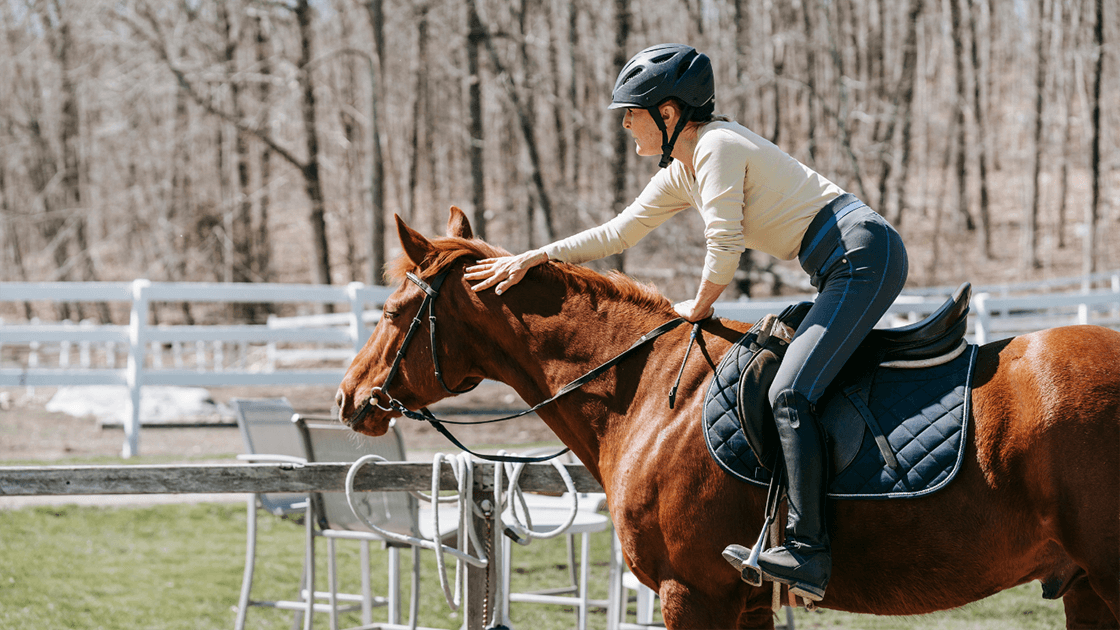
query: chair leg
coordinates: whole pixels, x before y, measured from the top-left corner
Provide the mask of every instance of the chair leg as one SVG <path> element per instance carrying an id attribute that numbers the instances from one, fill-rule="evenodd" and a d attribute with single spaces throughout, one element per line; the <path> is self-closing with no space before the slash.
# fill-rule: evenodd
<path id="1" fill-rule="evenodd" d="M 389 582 L 387 595 L 388 603 L 388 619 L 390 624 L 400 624 L 400 548 L 395 546 L 389 546 L 388 549 L 388 578 Z"/>
<path id="2" fill-rule="evenodd" d="M 304 630 L 312 630 L 315 598 L 315 547 L 314 514 L 312 507 L 312 502 L 309 497 L 307 510 L 305 515 L 306 529 L 306 553 L 305 557 L 307 581 L 306 602 L 307 606 L 304 615 Z"/>
<path id="3" fill-rule="evenodd" d="M 247 504 L 247 528 L 246 557 L 242 587 L 239 599 L 235 624 L 235 630 L 243 630 L 249 605 L 251 588 L 254 574 L 257 518 L 257 498 L 255 494 L 249 496 Z"/>
<path id="4" fill-rule="evenodd" d="M 590 557 L 590 536 L 588 532 L 581 534 L 581 552 L 580 567 L 578 617 L 578 626 L 579 630 L 586 630 L 587 626 L 588 606 L 588 587 L 590 568 L 589 555 Z"/>
<path id="5" fill-rule="evenodd" d="M 305 564 L 301 572 L 300 580 L 297 586 L 296 601 L 303 603 L 307 576 L 306 556 L 305 559 Z M 300 630 L 303 624 L 304 611 L 300 609 L 293 610 L 293 618 L 291 630 Z"/>
<path id="6" fill-rule="evenodd" d="M 330 630 L 338 630 L 337 595 L 338 586 L 337 581 L 336 542 L 333 538 L 327 538 L 328 554 L 328 588 L 329 620 Z M 314 601 L 314 594 L 312 589 L 312 601 Z"/>
<path id="7" fill-rule="evenodd" d="M 420 587 L 421 565 L 420 547 L 414 545 L 411 547 L 412 551 L 412 574 L 410 598 L 409 625 L 410 630 L 416 630 L 418 622 Z"/>
<path id="8" fill-rule="evenodd" d="M 370 573 L 370 545 L 368 540 L 360 540 L 361 586 L 361 615 L 363 627 L 372 624 L 372 589 Z"/>
<path id="9" fill-rule="evenodd" d="M 502 536 L 502 553 L 500 571 L 501 569 L 501 582 L 503 595 L 501 599 L 501 612 L 503 620 L 510 618 L 510 606 L 511 558 L 512 542 L 508 536 Z"/>
<path id="10" fill-rule="evenodd" d="M 568 533 L 565 537 L 566 541 L 566 545 L 570 583 L 573 589 L 578 589 L 579 582 L 577 576 L 578 567 L 576 563 L 574 535 Z"/>
<path id="11" fill-rule="evenodd" d="M 655 595 L 653 591 L 644 585 L 640 585 L 637 594 L 637 623 L 644 625 L 648 625 L 652 624 L 655 601 Z"/>
<path id="12" fill-rule="evenodd" d="M 622 584 L 622 561 L 617 536 L 612 532 L 610 544 L 608 590 L 607 630 L 617 630 L 625 614 L 625 593 Z"/>

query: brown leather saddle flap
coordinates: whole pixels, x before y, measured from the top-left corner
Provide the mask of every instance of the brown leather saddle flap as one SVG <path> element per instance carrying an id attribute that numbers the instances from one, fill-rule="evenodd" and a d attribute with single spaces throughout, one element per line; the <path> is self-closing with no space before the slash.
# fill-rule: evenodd
<path id="1" fill-rule="evenodd" d="M 797 327 L 812 303 L 802 303 L 788 308 L 779 315 L 766 315 L 748 333 L 756 336 L 750 340 L 750 356 L 738 383 L 738 415 L 747 441 L 762 466 L 772 471 L 774 461 L 782 452 L 768 395 L 769 390 L 787 348 Z M 841 422 L 836 417 L 825 416 L 818 418 L 827 437 L 832 474 L 836 474 L 848 466 L 858 454 L 866 427 L 863 423 Z"/>

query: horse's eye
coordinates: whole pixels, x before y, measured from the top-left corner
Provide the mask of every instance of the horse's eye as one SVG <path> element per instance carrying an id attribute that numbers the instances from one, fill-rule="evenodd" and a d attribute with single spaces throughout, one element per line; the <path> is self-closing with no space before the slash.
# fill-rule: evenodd
<path id="1" fill-rule="evenodd" d="M 386 310 L 388 309 L 382 311 L 382 317 L 390 321 L 394 320 L 398 314 L 396 310 Z"/>

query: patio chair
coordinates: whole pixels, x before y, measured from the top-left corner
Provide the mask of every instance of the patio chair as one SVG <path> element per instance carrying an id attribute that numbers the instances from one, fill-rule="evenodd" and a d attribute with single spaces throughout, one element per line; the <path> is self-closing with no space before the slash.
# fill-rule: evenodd
<path id="1" fill-rule="evenodd" d="M 511 592 L 512 556 L 512 540 L 508 535 L 502 537 L 502 563 L 500 571 L 503 588 L 502 621 L 509 619 L 510 602 L 562 605 L 575 607 L 578 630 L 586 630 L 588 612 L 591 607 L 609 607 L 609 600 L 590 599 L 588 591 L 590 564 L 590 534 L 611 530 L 610 517 L 603 512 L 606 506 L 605 493 L 580 493 L 576 519 L 563 535 L 567 545 L 568 584 L 551 588 L 526 592 Z M 565 522 L 570 514 L 571 497 L 567 495 L 554 496 L 526 493 L 524 497 L 531 517 L 533 532 L 551 531 Z M 532 456 L 556 449 L 546 447 L 521 454 Z M 580 535 L 580 556 L 578 564 L 575 555 L 575 536 Z M 577 461 L 569 455 L 564 461 L 571 463 Z M 542 540 L 532 544 L 551 544 Z"/>
<path id="2" fill-rule="evenodd" d="M 343 492 L 308 494 L 257 494 L 249 501 L 246 564 L 235 629 L 243 630 L 247 609 L 252 606 L 262 606 L 294 611 L 293 628 L 302 620 L 304 628 L 310 629 L 314 613 L 328 612 L 331 630 L 338 630 L 338 613 L 361 609 L 362 628 L 415 628 L 418 616 L 419 594 L 419 548 L 412 547 L 412 584 L 408 626 L 400 624 L 400 546 L 389 543 L 370 530 L 353 515 Z M 403 439 L 394 425 L 385 436 L 374 438 L 355 433 L 335 421 L 330 424 L 307 421 L 315 418 L 295 414 L 286 399 L 236 399 L 232 401 L 248 454 L 239 459 L 261 462 L 352 462 L 363 455 L 375 454 L 391 461 L 404 461 Z M 255 601 L 250 598 L 255 561 L 257 505 L 276 515 L 304 513 L 306 530 L 303 572 L 297 600 Z M 356 503 L 363 507 L 367 518 L 387 531 L 432 539 L 430 508 L 421 510 L 412 496 L 405 492 L 369 492 L 360 494 Z M 361 593 L 339 593 L 337 588 L 336 543 L 340 539 L 360 541 Z M 388 551 L 388 594 L 384 597 L 372 597 L 370 583 L 370 543 L 374 541 L 383 543 Z M 328 549 L 328 591 L 316 591 L 315 540 L 326 537 Z M 454 514 L 441 515 L 441 540 L 453 535 L 456 527 Z M 372 623 L 372 609 L 376 606 L 388 606 L 388 623 Z"/>

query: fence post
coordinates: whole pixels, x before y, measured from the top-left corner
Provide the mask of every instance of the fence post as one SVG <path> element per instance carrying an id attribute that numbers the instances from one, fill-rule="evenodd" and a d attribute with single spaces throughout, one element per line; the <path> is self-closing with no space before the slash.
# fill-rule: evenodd
<path id="1" fill-rule="evenodd" d="M 988 334 L 990 326 L 990 314 L 986 304 L 989 294 L 985 293 L 981 293 L 975 296 L 973 300 L 977 310 L 977 319 L 975 331 L 975 339 L 977 344 L 980 345 L 987 343 Z"/>
<path id="2" fill-rule="evenodd" d="M 355 356 L 360 352 L 365 342 L 363 314 L 364 306 L 359 296 L 360 289 L 364 288 L 364 284 L 360 282 L 350 282 L 347 287 L 347 293 L 350 303 L 350 317 L 349 330 L 354 350 Z"/>
<path id="3" fill-rule="evenodd" d="M 486 468 L 473 463 L 474 469 L 474 478 L 473 492 L 476 504 L 483 516 L 472 513 L 473 524 L 481 539 L 478 543 L 492 547 L 488 554 L 489 560 L 486 567 L 478 567 L 468 564 L 466 574 L 463 629 L 468 630 L 486 630 L 499 605 L 494 596 L 499 582 L 498 571 L 500 548 L 494 541 L 497 533 L 495 525 L 498 514 L 492 500 L 494 492 L 493 477 L 485 478 L 483 472 Z M 472 549 L 475 556 L 479 555 L 477 549 Z M 464 509 L 473 510 L 473 506 L 465 506 Z"/>
<path id="4" fill-rule="evenodd" d="M 1115 274 L 1111 276 L 1111 286 L 1112 292 L 1118 294 L 1118 299 L 1114 306 L 1112 313 L 1113 313 L 1113 317 L 1120 317 L 1120 274 Z"/>
<path id="5" fill-rule="evenodd" d="M 137 279 L 132 284 L 132 305 L 130 314 L 129 337 L 129 352 L 126 373 L 127 384 L 129 388 L 132 408 L 125 425 L 125 441 L 121 457 L 128 458 L 139 454 L 140 413 L 144 363 L 144 346 L 145 330 L 148 318 L 148 301 L 147 290 L 151 284 L 147 279 Z"/>

